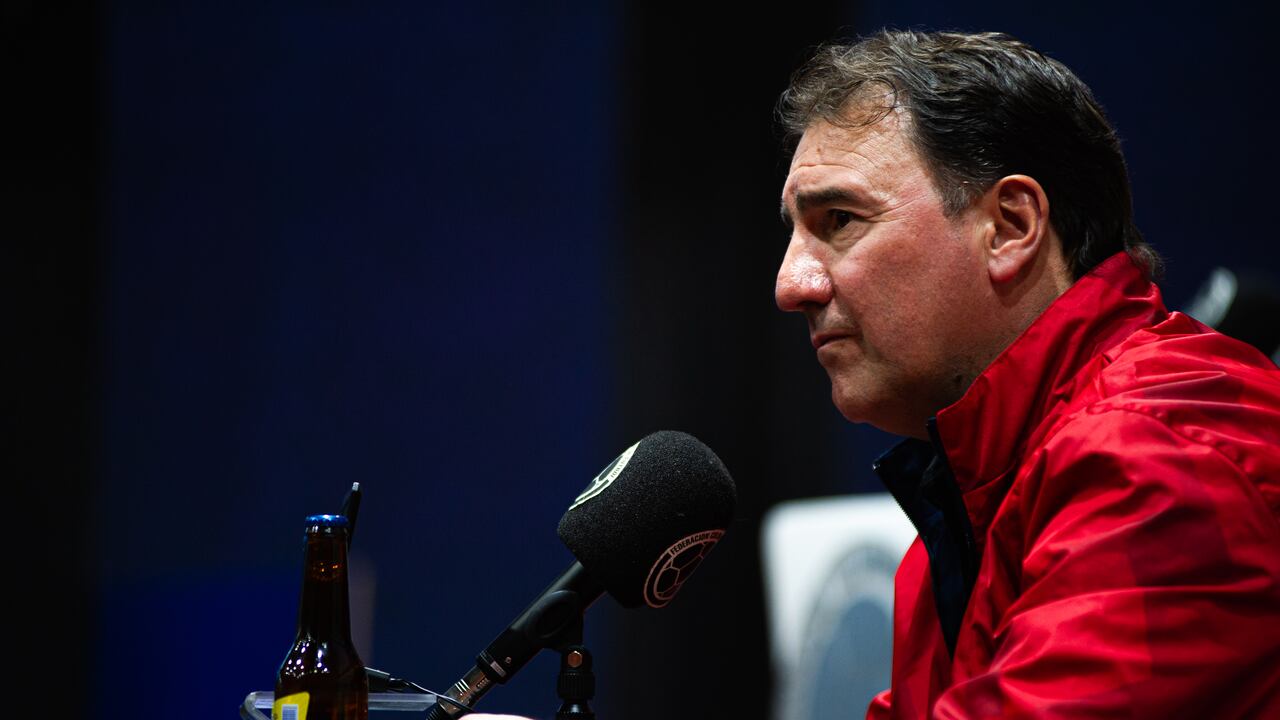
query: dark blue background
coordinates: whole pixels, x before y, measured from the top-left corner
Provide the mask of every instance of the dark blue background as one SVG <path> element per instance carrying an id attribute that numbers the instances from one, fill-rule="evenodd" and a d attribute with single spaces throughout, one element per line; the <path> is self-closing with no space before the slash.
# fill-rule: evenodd
<path id="1" fill-rule="evenodd" d="M 31 135 L 9 138 L 36 169 L 12 183 L 37 194 L 29 214 L 63 235 L 11 233 L 37 261 L 7 266 L 34 302 L 10 304 L 32 323 L 28 375 L 11 376 L 58 439 L 30 446 L 30 466 L 66 455 L 67 485 L 36 469 L 20 475 L 43 493 L 33 505 L 54 570 L 28 584 L 40 605 L 45 585 L 82 603 L 27 624 L 41 647 L 79 659 L 80 678 L 66 699 L 97 718 L 138 717 L 138 691 L 149 714 L 226 719 L 249 690 L 268 689 L 294 632 L 303 515 L 335 510 L 352 480 L 367 488 L 356 545 L 356 631 L 365 662 L 440 688 L 457 678 L 475 653 L 570 559 L 552 530 L 569 499 L 626 444 L 659 427 L 692 430 L 719 451 L 740 483 L 739 522 L 679 605 L 656 615 L 618 612 L 604 600 L 587 625 L 602 666 L 601 717 L 764 716 L 769 682 L 754 532 L 767 505 L 792 496 L 874 489 L 867 462 L 891 438 L 843 422 L 827 401 L 826 378 L 807 345 L 802 321 L 771 308 L 772 277 L 786 242 L 775 209 L 787 159 L 778 157 L 770 106 L 810 44 L 883 26 L 1007 30 L 1065 62 L 1092 86 L 1125 140 L 1140 228 L 1168 260 L 1167 299 L 1184 305 L 1212 265 L 1277 269 L 1271 234 L 1274 63 L 1268 22 L 1222 3 L 1208 9 L 1095 3 L 1047 6 L 874 1 L 696 14 L 684 3 L 82 3 L 40 19 L 27 52 Z M 541 658 L 484 707 L 551 716 L 554 658 Z M 81 339 L 47 344 L 60 331 Z"/>
<path id="2" fill-rule="evenodd" d="M 304 514 L 335 511 L 352 480 L 366 490 L 355 547 L 356 578 L 371 578 L 376 612 L 373 636 L 360 637 L 365 662 L 441 688 L 457 677 L 473 656 L 570 558 L 553 531 L 565 504 L 612 455 L 599 434 L 606 415 L 604 333 L 612 301 L 604 272 L 609 255 L 611 39 L 617 32 L 610 8 L 504 8 L 247 2 L 119 5 L 106 16 L 105 280 L 101 302 L 103 388 L 98 500 L 100 593 L 97 689 L 106 697 L 138 667 L 157 667 L 149 682 L 158 709 L 200 708 L 199 717 L 229 717 L 248 690 L 272 688 L 276 667 L 293 638 Z M 555 701 L 549 681 L 494 694 L 491 707 L 540 707 Z"/>

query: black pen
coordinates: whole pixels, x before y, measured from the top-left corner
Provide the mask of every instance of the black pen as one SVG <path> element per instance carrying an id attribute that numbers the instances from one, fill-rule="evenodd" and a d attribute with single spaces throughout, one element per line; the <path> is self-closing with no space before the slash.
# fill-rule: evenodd
<path id="1" fill-rule="evenodd" d="M 344 499 L 341 512 L 348 520 L 348 546 L 349 548 L 355 533 L 357 517 L 359 510 L 361 498 L 360 482 L 353 482 L 351 487 Z"/>

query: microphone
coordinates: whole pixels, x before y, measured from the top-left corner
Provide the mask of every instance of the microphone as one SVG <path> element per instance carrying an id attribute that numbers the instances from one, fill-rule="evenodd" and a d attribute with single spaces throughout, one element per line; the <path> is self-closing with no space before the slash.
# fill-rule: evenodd
<path id="1" fill-rule="evenodd" d="M 713 451 L 689 434 L 659 430 L 629 447 L 606 466 L 574 501 L 559 522 L 558 535 L 576 558 L 476 659 L 475 666 L 438 699 L 426 719 L 443 720 L 460 717 L 495 684 L 505 683 L 540 650 L 580 642 L 582 612 L 606 591 L 625 607 L 649 606 L 657 609 L 668 604 L 724 533 L 732 517 L 737 492 L 728 471 Z"/>

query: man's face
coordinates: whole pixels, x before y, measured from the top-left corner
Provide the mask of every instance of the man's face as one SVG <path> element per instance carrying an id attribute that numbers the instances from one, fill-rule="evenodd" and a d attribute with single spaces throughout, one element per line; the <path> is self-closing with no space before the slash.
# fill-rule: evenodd
<path id="1" fill-rule="evenodd" d="M 982 366 L 977 365 L 980 309 L 988 281 L 980 243 L 981 217 L 972 211 L 948 219 L 926 168 L 905 134 L 906 117 L 895 111 L 872 125 L 844 129 L 820 121 L 803 133 L 782 194 L 783 209 L 794 225 L 789 244 L 777 278 L 776 299 L 780 309 L 805 313 L 818 359 L 831 377 L 833 402 L 850 421 L 866 422 L 896 434 L 924 437 L 926 419 L 959 398 Z"/>

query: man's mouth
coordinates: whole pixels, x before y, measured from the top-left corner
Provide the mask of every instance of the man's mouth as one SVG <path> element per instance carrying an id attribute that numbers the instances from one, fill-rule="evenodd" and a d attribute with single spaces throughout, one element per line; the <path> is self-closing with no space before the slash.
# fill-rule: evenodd
<path id="1" fill-rule="evenodd" d="M 816 350 L 829 343 L 838 340 L 852 337 L 853 333 L 847 330 L 828 330 L 826 331 L 811 333 L 811 343 Z"/>

